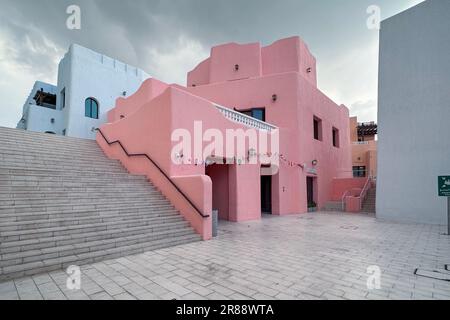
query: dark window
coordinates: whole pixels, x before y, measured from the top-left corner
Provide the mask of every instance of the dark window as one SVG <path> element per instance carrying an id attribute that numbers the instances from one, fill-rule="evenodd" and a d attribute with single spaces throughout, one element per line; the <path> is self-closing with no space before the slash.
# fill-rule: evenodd
<path id="1" fill-rule="evenodd" d="M 314 127 L 314 139 L 317 140 L 322 141 L 322 122 L 320 118 L 314 117 L 313 121 Z"/>
<path id="2" fill-rule="evenodd" d="M 62 109 L 64 109 L 66 105 L 66 98 L 65 87 L 61 92 L 61 96 L 62 104 L 61 102 Z"/>
<path id="3" fill-rule="evenodd" d="M 256 108 L 254 109 L 247 110 L 243 111 L 240 111 L 241 113 L 259 120 L 265 122 L 266 120 L 265 113 L 265 109 L 263 108 Z"/>
<path id="4" fill-rule="evenodd" d="M 257 119 L 261 121 L 265 121 L 265 109 L 253 109 L 252 112 L 252 117 Z"/>
<path id="5" fill-rule="evenodd" d="M 361 178 L 366 177 L 366 167 L 364 166 L 354 166 L 353 169 L 353 176 L 356 178 Z"/>
<path id="6" fill-rule="evenodd" d="M 90 118 L 97 119 L 98 119 L 99 115 L 99 108 L 98 103 L 95 99 L 91 98 L 87 98 L 85 102 L 85 116 Z"/>
<path id="7" fill-rule="evenodd" d="M 339 139 L 339 130 L 335 128 L 333 128 L 332 131 L 333 146 L 337 148 L 339 148 L 340 144 Z"/>

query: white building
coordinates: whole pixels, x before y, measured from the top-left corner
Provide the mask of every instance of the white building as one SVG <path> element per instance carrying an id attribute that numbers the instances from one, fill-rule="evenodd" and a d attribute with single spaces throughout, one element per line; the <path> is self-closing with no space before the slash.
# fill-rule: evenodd
<path id="1" fill-rule="evenodd" d="M 382 22 L 380 37 L 379 98 L 378 123 L 379 127 L 378 155 L 377 216 L 384 219 L 446 225 L 447 199 L 438 197 L 438 175 L 450 175 L 450 0 L 429 0 Z"/>
<path id="2" fill-rule="evenodd" d="M 118 97 L 132 95 L 149 76 L 141 70 L 78 45 L 72 45 L 60 63 L 58 73 L 58 84 L 55 86 L 37 81 L 24 105 L 22 118 L 16 127 L 32 131 L 51 133 L 89 139 L 95 139 L 95 128 L 106 122 L 107 112 L 115 106 L 115 101 Z"/>

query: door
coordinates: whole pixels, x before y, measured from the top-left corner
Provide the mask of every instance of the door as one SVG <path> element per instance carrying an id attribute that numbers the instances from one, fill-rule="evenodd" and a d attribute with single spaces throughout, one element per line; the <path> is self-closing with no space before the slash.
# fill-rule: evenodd
<path id="1" fill-rule="evenodd" d="M 314 178 L 312 177 L 307 177 L 307 198 L 308 208 L 314 201 Z"/>
<path id="2" fill-rule="evenodd" d="M 261 176 L 261 209 L 262 213 L 267 214 L 272 214 L 272 177 L 270 176 Z"/>

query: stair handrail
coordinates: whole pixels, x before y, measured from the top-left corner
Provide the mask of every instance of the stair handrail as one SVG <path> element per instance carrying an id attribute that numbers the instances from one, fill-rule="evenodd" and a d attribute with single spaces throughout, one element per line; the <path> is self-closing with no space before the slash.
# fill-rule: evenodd
<path id="1" fill-rule="evenodd" d="M 362 210 L 363 204 L 367 195 L 367 193 L 369 189 L 371 181 L 371 177 L 368 177 L 368 178 L 359 196 L 360 202 L 360 210 Z"/>
<path id="2" fill-rule="evenodd" d="M 342 209 L 345 213 L 345 200 L 347 196 L 350 192 L 350 190 L 348 190 L 343 194 L 342 201 Z"/>
<path id="3" fill-rule="evenodd" d="M 171 184 L 184 198 L 195 210 L 202 218 L 208 218 L 211 216 L 203 214 L 198 208 L 180 188 L 173 182 L 165 171 L 146 153 L 129 153 L 125 147 L 123 145 L 120 140 L 110 141 L 108 140 L 100 128 L 96 128 L 96 129 L 107 143 L 109 145 L 115 144 L 119 144 L 122 149 L 128 157 L 146 157 L 163 175 Z"/>

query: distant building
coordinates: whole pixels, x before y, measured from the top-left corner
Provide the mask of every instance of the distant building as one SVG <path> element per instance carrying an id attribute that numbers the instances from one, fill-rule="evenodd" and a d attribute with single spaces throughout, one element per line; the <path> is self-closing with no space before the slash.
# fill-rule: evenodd
<path id="1" fill-rule="evenodd" d="M 377 217 L 386 219 L 422 223 L 446 225 L 447 207 L 447 199 L 438 197 L 438 175 L 450 175 L 450 1 L 442 0 L 428 0 L 382 22 L 380 38 L 379 103 L 378 117 L 379 133 L 378 142 Z"/>
<path id="2" fill-rule="evenodd" d="M 377 125 L 375 122 L 363 123 L 359 123 L 356 116 L 355 117 L 350 118 L 350 134 L 352 146 L 352 159 L 353 177 L 358 178 L 368 177 L 377 178 L 377 143 L 376 139 L 377 133 Z"/>
<path id="3" fill-rule="evenodd" d="M 107 112 L 113 108 L 118 97 L 125 97 L 131 95 L 139 88 L 143 81 L 149 77 L 144 71 L 78 45 L 72 45 L 62 60 L 59 65 L 57 86 L 38 81 L 35 84 L 23 107 L 23 114 L 17 126 L 19 128 L 32 131 L 49 133 L 89 139 L 95 139 L 95 129 L 107 121 Z"/>

